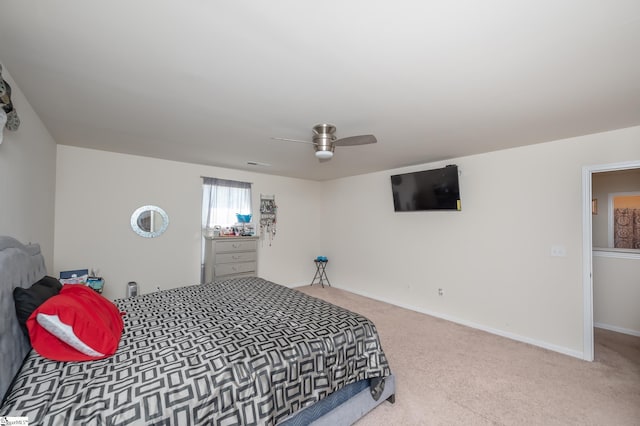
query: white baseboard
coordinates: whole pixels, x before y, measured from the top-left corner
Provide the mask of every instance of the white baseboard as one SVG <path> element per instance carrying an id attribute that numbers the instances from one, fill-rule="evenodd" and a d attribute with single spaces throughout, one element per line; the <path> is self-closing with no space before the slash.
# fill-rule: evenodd
<path id="1" fill-rule="evenodd" d="M 409 305 L 403 304 L 361 291 L 334 285 L 334 287 L 366 297 L 425 314 L 486 332 L 513 340 L 529 344 L 583 360 L 585 359 L 584 354 L 579 351 L 530 338 L 490 327 L 444 314 Z"/>
<path id="2" fill-rule="evenodd" d="M 594 327 L 595 327 L 608 330 L 633 336 L 640 337 L 640 331 L 629 329 L 602 323 L 594 323 Z"/>

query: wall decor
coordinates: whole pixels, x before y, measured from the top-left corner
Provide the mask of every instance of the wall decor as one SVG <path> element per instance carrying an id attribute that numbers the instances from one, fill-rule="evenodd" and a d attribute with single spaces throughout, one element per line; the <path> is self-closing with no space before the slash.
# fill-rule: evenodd
<path id="1" fill-rule="evenodd" d="M 270 247 L 272 242 L 272 241 L 276 234 L 276 225 L 277 207 L 275 201 L 275 195 L 265 195 L 261 194 L 260 203 L 260 237 L 263 242 L 265 238 L 268 238 Z"/>
<path id="2" fill-rule="evenodd" d="M 134 211 L 131 217 L 130 224 L 133 231 L 141 237 L 150 238 L 154 238 L 159 236 L 165 232 L 169 223 L 169 218 L 166 212 L 158 206 L 147 205 L 139 208 Z"/>
<path id="3" fill-rule="evenodd" d="M 6 82 L 2 76 L 2 67 L 0 64 L 0 106 L 6 115 L 6 122 L 2 128 L 2 131 L 5 127 L 9 130 L 14 131 L 18 130 L 20 124 L 20 120 L 14 107 L 11 98 L 11 88 L 8 82 Z"/>

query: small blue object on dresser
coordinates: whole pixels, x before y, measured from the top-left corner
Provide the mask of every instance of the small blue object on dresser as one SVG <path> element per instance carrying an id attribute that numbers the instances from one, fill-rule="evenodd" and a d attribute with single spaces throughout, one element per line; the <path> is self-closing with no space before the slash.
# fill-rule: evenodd
<path id="1" fill-rule="evenodd" d="M 327 262 L 328 260 L 329 259 L 325 256 L 317 256 L 316 261 L 323 262 Z"/>
<path id="2" fill-rule="evenodd" d="M 243 223 L 247 223 L 251 222 L 252 215 L 250 214 L 246 214 L 244 215 L 240 214 L 236 214 L 236 215 L 238 222 Z"/>

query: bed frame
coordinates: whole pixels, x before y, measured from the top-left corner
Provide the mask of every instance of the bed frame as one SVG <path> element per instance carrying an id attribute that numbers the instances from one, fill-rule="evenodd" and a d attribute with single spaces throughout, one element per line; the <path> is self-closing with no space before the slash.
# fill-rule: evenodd
<path id="1" fill-rule="evenodd" d="M 25 357 L 30 349 L 30 344 L 19 325 L 16 315 L 13 299 L 13 289 L 17 287 L 27 288 L 46 275 L 45 263 L 38 244 L 32 244 L 25 246 L 12 237 L 0 236 L 0 352 L 2 356 L 0 360 L 0 395 L 4 396 L 8 389 L 14 377 L 19 370 Z"/>
<path id="2" fill-rule="evenodd" d="M 12 237 L 0 236 L 0 353 L 0 394 L 3 400 L 11 386 L 13 379 L 19 371 L 24 359 L 31 349 L 30 344 L 19 325 L 15 312 L 13 300 L 13 289 L 17 287 L 27 288 L 46 275 L 45 263 L 38 244 L 24 245 Z M 366 385 L 350 392 L 346 388 L 334 393 L 327 398 L 294 414 L 282 422 L 288 425 L 312 424 L 317 425 L 349 425 L 386 400 L 392 403 L 395 401 L 395 379 L 393 375 L 385 378 L 383 392 L 376 401 L 371 395 L 371 387 Z"/>

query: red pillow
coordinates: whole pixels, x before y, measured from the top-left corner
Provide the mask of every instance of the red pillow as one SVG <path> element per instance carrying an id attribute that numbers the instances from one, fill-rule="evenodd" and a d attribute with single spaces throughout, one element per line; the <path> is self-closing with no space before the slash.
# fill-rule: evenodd
<path id="1" fill-rule="evenodd" d="M 120 313 L 114 304 L 88 287 L 78 284 L 65 284 L 59 294 L 50 298 L 36 309 L 27 320 L 27 326 L 33 348 L 43 357 L 59 361 L 80 361 L 100 359 L 113 355 L 117 349 L 124 326 Z"/>

